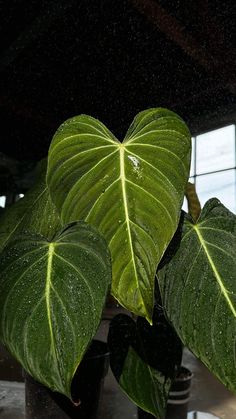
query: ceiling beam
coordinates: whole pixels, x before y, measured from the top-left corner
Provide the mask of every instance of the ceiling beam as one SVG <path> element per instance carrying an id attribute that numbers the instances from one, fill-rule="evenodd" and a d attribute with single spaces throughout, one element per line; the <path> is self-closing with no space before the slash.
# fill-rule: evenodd
<path id="1" fill-rule="evenodd" d="M 134 7 L 142 14 L 155 26 L 170 39 L 176 44 L 182 48 L 186 54 L 196 61 L 204 68 L 209 71 L 212 67 L 218 60 L 214 57 L 202 47 L 199 43 L 192 35 L 187 32 L 185 28 L 175 17 L 171 15 L 161 6 L 156 1 L 152 0 L 130 0 Z"/>
<path id="2" fill-rule="evenodd" d="M 193 35 L 186 31 L 185 27 L 173 16 L 160 5 L 157 0 L 129 0 L 139 13 L 144 15 L 148 21 L 149 21 L 177 45 L 190 57 L 209 73 L 214 78 L 219 80 L 230 93 L 235 94 L 236 92 L 236 79 L 234 70 L 235 62 L 235 50 L 232 50 L 232 55 L 226 47 L 226 53 L 223 55 L 223 49 L 219 50 L 210 47 L 210 43 L 207 47 L 202 47 L 201 44 Z M 204 37 L 208 39 L 207 35 Z"/>

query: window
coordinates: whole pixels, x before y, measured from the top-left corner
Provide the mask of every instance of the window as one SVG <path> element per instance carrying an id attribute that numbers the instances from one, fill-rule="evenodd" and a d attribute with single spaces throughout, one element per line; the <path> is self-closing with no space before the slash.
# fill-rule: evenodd
<path id="1" fill-rule="evenodd" d="M 24 197 L 24 194 L 20 194 L 14 195 L 16 194 L 9 194 L 11 195 L 4 196 L 0 196 L 0 207 L 5 208 L 7 206 L 12 204 L 20 199 Z"/>
<path id="2" fill-rule="evenodd" d="M 0 196 L 0 207 L 4 208 L 5 206 L 6 200 L 6 196 Z"/>
<path id="3" fill-rule="evenodd" d="M 235 135 L 235 125 L 231 125 L 208 132 L 197 136 L 192 139 L 192 155 L 190 175 L 190 182 L 195 183 L 197 193 L 199 197 L 202 207 L 208 199 L 215 197 L 219 199 L 223 204 L 233 212 L 236 213 L 236 150 L 235 146 L 236 142 Z M 186 200 L 183 208 L 186 210 Z"/>

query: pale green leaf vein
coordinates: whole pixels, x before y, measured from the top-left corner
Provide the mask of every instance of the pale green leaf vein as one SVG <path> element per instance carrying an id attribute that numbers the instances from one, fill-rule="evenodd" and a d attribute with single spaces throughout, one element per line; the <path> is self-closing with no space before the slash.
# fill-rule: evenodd
<path id="1" fill-rule="evenodd" d="M 56 350 L 54 339 L 53 324 L 52 326 L 51 307 L 50 297 L 51 287 L 51 282 L 53 267 L 52 269 L 53 256 L 55 255 L 54 248 L 54 243 L 50 243 L 48 251 L 47 266 L 47 272 L 45 290 L 45 296 L 47 315 L 49 328 L 51 344 L 52 352 L 55 358 L 57 364 L 58 364 Z"/>
<path id="2" fill-rule="evenodd" d="M 235 262 L 235 254 L 231 254 L 224 249 L 206 240 L 204 240 L 207 246 L 208 245 L 210 247 L 214 248 L 218 250 L 222 253 L 223 253 L 230 258 Z"/>
<path id="3" fill-rule="evenodd" d="M 150 134 L 155 133 L 159 133 L 163 132 L 165 133 L 169 133 L 173 134 L 173 139 L 172 142 L 174 143 L 175 138 L 174 135 L 178 134 L 176 135 L 183 137 L 185 140 L 186 136 L 183 134 L 182 134 L 178 131 L 171 129 L 154 129 L 156 130 L 151 130 L 144 133 L 140 135 L 133 137 L 131 141 L 127 141 L 126 145 L 127 144 L 131 144 L 134 141 L 140 138 L 142 138 L 149 135 Z M 146 125 L 140 132 L 144 129 L 148 128 L 147 127 Z"/>
<path id="4" fill-rule="evenodd" d="M 158 206 L 163 208 L 167 215 L 170 220 L 170 221 L 172 225 L 174 229 L 175 227 L 175 226 L 172 218 L 168 210 L 161 201 L 156 198 L 156 197 L 146 190 L 140 186 L 141 185 L 136 184 L 128 179 L 126 179 L 127 183 L 131 184 L 135 187 L 141 190 L 146 195 L 150 196 L 150 198 L 158 203 Z"/>
<path id="5" fill-rule="evenodd" d="M 130 225 L 129 213 L 127 200 L 126 183 L 125 171 L 124 156 L 124 151 L 125 149 L 121 144 L 120 149 L 120 175 L 122 188 L 122 192 L 124 205 L 125 215 L 125 219 L 127 227 L 128 239 L 131 253 L 131 257 L 133 262 L 134 275 L 137 286 L 139 288 L 138 276 L 137 273 L 135 261 L 134 257 L 134 253 Z"/>
<path id="6" fill-rule="evenodd" d="M 91 310 L 91 311 L 93 314 L 93 325 L 92 329 L 94 330 L 96 325 L 95 316 L 96 308 L 95 301 L 92 290 L 87 280 L 79 269 L 66 259 L 61 256 L 57 253 L 54 253 L 54 255 L 58 258 L 64 262 L 62 263 L 64 263 L 71 267 L 70 268 L 76 272 L 83 281 L 88 290 L 91 300 L 93 307 Z"/>
<path id="7" fill-rule="evenodd" d="M 110 190 L 112 186 L 120 180 L 120 178 L 118 178 L 110 184 L 105 190 L 101 196 L 100 194 L 93 204 L 88 213 L 85 219 L 86 223 L 88 221 L 90 216 L 92 212 L 95 208 L 96 206 L 103 197 L 105 193 L 106 193 Z"/>
<path id="8" fill-rule="evenodd" d="M 98 252 L 97 254 L 91 247 L 92 246 L 85 246 L 87 245 L 80 243 L 82 242 L 75 243 L 77 242 L 66 242 L 66 247 L 77 247 L 77 248 L 85 250 L 86 252 L 91 254 L 94 257 L 105 267 L 106 267 L 106 263 L 104 261 L 100 256 Z M 65 245 L 65 243 L 56 242 L 55 244 L 54 242 L 55 248 L 56 248 L 60 246 L 64 247 Z"/>
<path id="9" fill-rule="evenodd" d="M 43 294 L 37 303 L 33 308 L 29 316 L 27 316 L 24 326 L 23 336 L 24 338 L 24 350 L 26 357 L 28 363 L 30 368 L 33 367 L 30 365 L 31 355 L 30 350 L 28 350 L 28 333 L 31 320 L 40 305 L 44 301 L 45 297 L 45 295 Z M 31 347 L 31 340 L 29 343 Z"/>
<path id="10" fill-rule="evenodd" d="M 157 248 L 159 249 L 158 245 L 155 243 L 153 239 L 144 228 L 140 225 L 139 225 L 135 222 L 131 220 L 130 219 L 131 224 L 132 224 L 138 229 L 143 232 L 152 243 L 156 251 L 156 247 Z"/>
<path id="11" fill-rule="evenodd" d="M 103 139 L 107 141 L 108 140 L 104 137 L 100 136 L 96 134 L 82 133 L 77 133 L 79 134 L 74 134 L 70 136 L 67 136 L 61 139 L 61 141 L 53 145 L 53 153 L 57 154 L 57 149 L 59 148 L 60 152 L 62 149 L 65 155 L 65 149 L 70 149 L 72 146 L 72 144 L 71 143 L 67 144 L 69 145 L 65 144 L 65 140 L 72 139 L 76 140 L 73 145 L 73 149 L 78 147 L 78 143 L 77 140 L 79 140 L 81 136 L 95 137 L 98 138 Z M 117 147 L 117 144 L 111 140 L 112 141 L 108 141 L 113 144 L 109 144 L 102 146 L 91 148 L 88 149 L 88 151 L 92 151 L 100 148 L 111 147 Z M 87 151 L 86 149 L 85 151 L 79 153 L 81 154 Z M 76 154 L 75 156 L 72 157 L 76 157 Z"/>
<path id="12" fill-rule="evenodd" d="M 22 255 L 17 257 L 17 262 L 18 264 L 20 260 L 24 259 L 30 255 L 35 254 L 33 253 L 41 252 L 43 248 L 47 248 L 48 246 L 48 244 L 44 244 L 46 243 L 44 242 L 43 246 L 40 247 L 33 250 L 27 252 Z M 5 268 L 1 271 L 1 275 L 6 271 L 8 271 L 15 263 L 16 265 L 16 260 L 13 260 L 11 263 L 7 264 Z M 38 242 L 37 243 L 38 245 Z"/>
<path id="13" fill-rule="evenodd" d="M 95 125 L 90 124 L 80 121 L 79 124 L 82 125 L 88 126 L 101 134 L 105 134 L 105 137 L 103 138 L 110 140 L 108 141 L 113 141 L 107 137 L 107 132 L 103 125 L 99 122 L 101 121 L 96 120 L 96 122 L 100 127 L 103 130 L 99 130 L 96 126 L 95 128 Z"/>
<path id="14" fill-rule="evenodd" d="M 74 196 L 74 200 L 76 203 L 78 198 L 76 193 L 75 192 L 80 185 L 88 176 L 89 175 L 101 165 L 102 165 L 103 162 L 114 154 L 118 152 L 118 150 L 116 150 L 111 153 L 110 153 L 106 156 L 100 160 L 81 176 L 74 184 L 72 188 L 67 196 L 67 199 L 65 199 L 63 204 L 62 207 L 61 214 L 64 214 L 64 209 L 67 204 L 67 201 L 71 202 L 70 203 L 70 208 L 73 204 L 73 198 L 71 201 L 70 196 Z"/>
<path id="15" fill-rule="evenodd" d="M 62 299 L 58 292 L 52 284 L 51 287 L 51 288 L 61 305 L 66 315 L 66 318 L 69 323 L 70 323 L 71 329 L 73 336 L 74 343 L 76 344 L 76 339 L 74 327 L 71 320 L 70 315 L 69 317 L 68 312 Z"/>
<path id="16" fill-rule="evenodd" d="M 76 122 L 70 121 L 70 126 L 71 124 L 76 125 L 83 125 L 87 126 L 91 128 L 95 131 L 99 132 L 101 134 L 102 138 L 109 142 L 114 142 L 114 141 L 119 143 L 119 142 L 114 136 L 110 137 L 108 137 L 109 131 L 108 133 L 104 126 L 99 122 L 101 121 L 96 120 L 96 122 L 100 127 L 102 130 L 102 131 L 98 129 L 95 125 L 90 124 L 80 121 L 74 121 Z"/>
<path id="17" fill-rule="evenodd" d="M 231 236 L 235 237 L 235 233 L 234 235 L 231 231 L 225 231 L 227 230 L 221 231 L 223 230 L 219 228 L 209 227 L 208 226 L 206 227 L 203 226 L 204 222 L 201 222 L 199 225 L 199 229 L 202 230 L 206 230 L 204 231 L 208 230 L 217 232 L 222 234 L 223 233 L 228 236 L 233 237 Z M 211 220 L 217 221 L 216 220 L 216 219 L 211 218 Z M 209 220 L 210 219 L 206 220 L 209 221 Z M 217 220 L 218 222 L 218 219 Z"/>
<path id="18" fill-rule="evenodd" d="M 235 318 L 236 316 L 236 311 L 230 298 L 227 290 L 224 285 L 223 281 L 220 275 L 214 262 L 208 249 L 205 241 L 198 227 L 195 224 L 194 228 L 198 237 L 199 240 L 203 248 L 210 265 L 214 275 L 217 281 L 222 293 L 223 294 L 227 304 L 232 313 Z"/>
<path id="19" fill-rule="evenodd" d="M 167 183 L 168 183 L 175 189 L 174 185 L 172 183 L 168 177 L 160 170 L 152 164 L 145 159 L 141 157 L 137 154 L 133 152 L 130 152 L 131 155 L 134 156 L 141 161 L 142 161 L 149 166 L 160 175 L 164 178 Z M 127 148 L 126 150 L 128 152 L 129 152 Z M 178 174 L 177 171 L 176 173 Z"/>
<path id="20" fill-rule="evenodd" d="M 184 287 L 183 294 L 185 291 L 188 295 L 189 290 L 187 287 L 188 284 L 191 277 L 191 273 L 194 272 L 194 269 L 197 262 L 199 256 L 200 256 L 202 248 L 202 246 L 200 245 L 197 253 L 194 257 L 193 261 L 192 262 L 189 270 L 187 276 L 184 281 Z M 184 323 L 186 315 L 186 312 L 183 313 L 183 304 L 180 304 L 179 315 L 179 319 L 183 319 L 181 318 L 184 317 L 183 323 Z M 182 320 L 180 320 L 181 322 L 182 324 Z"/>
<path id="21" fill-rule="evenodd" d="M 31 269 L 36 265 L 42 260 L 47 257 L 46 256 L 45 253 L 43 256 L 38 259 L 33 263 L 28 266 L 19 277 L 10 290 L 4 302 L 4 305 L 2 319 L 3 325 L 4 326 L 5 318 L 7 317 L 7 311 L 8 313 L 7 307 L 10 297 L 15 289 L 19 283 L 25 276 L 30 269 Z M 4 330 L 4 328 L 3 326 L 3 330 Z"/>
<path id="22" fill-rule="evenodd" d="M 158 146 L 153 144 L 137 143 L 131 143 L 133 144 L 129 144 L 129 146 L 141 146 L 155 148 L 164 151 L 166 153 L 170 154 L 176 159 L 180 162 L 184 169 L 184 173 L 187 170 L 183 162 L 179 157 L 179 156 L 174 153 L 166 148 L 164 147 Z"/>
<path id="23" fill-rule="evenodd" d="M 112 145 L 107 145 L 91 148 L 85 149 L 87 150 L 80 151 L 76 154 L 74 154 L 70 157 L 66 159 L 63 163 L 67 162 L 66 163 L 66 164 L 71 163 L 72 165 L 72 161 L 78 159 L 78 155 L 79 156 L 89 153 L 93 153 L 95 151 L 102 149 L 104 149 L 112 147 L 118 147 L 114 144 L 110 144 Z M 63 148 L 64 156 L 65 154 L 65 148 Z M 60 145 L 60 144 L 61 143 L 57 144 Z M 72 153 L 73 152 L 69 153 L 72 154 Z M 61 149 L 60 151 L 62 151 Z M 54 150 L 55 152 L 55 149 Z"/>
<path id="24" fill-rule="evenodd" d="M 153 113 L 154 115 L 155 111 L 152 111 L 152 112 L 148 113 L 140 120 L 138 125 L 142 125 L 142 128 L 138 129 L 135 135 L 131 135 L 127 141 L 132 140 L 139 134 L 144 130 L 150 125 L 154 123 L 154 121 L 157 123 L 157 119 L 156 121 L 154 120 L 153 119 L 149 122 L 143 126 L 143 121 L 144 123 L 145 119 L 148 119 L 152 113 Z M 173 116 L 163 116 L 158 118 L 158 122 L 160 122 L 162 120 L 172 119 L 173 121 Z M 138 128 L 136 126 L 134 131 Z"/>
<path id="25" fill-rule="evenodd" d="M 120 224 L 118 228 L 113 235 L 110 240 L 108 244 L 108 247 L 110 247 L 114 239 L 118 236 L 119 236 L 120 232 L 120 231 L 126 223 L 126 220 L 124 220 L 124 222 Z M 123 240 L 122 238 L 121 240 Z"/>
<path id="26" fill-rule="evenodd" d="M 74 186 L 78 185 L 79 183 L 99 166 L 108 158 L 112 156 L 114 154 L 118 152 L 118 149 L 114 151 L 105 156 L 94 165 L 87 171 L 85 172 L 83 176 L 81 176 L 77 182 L 76 182 Z M 79 154 L 78 155 L 79 157 Z"/>

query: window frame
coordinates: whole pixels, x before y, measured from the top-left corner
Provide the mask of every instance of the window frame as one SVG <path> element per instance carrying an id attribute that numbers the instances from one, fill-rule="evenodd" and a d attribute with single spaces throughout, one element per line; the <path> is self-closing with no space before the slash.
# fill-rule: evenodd
<path id="1" fill-rule="evenodd" d="M 235 207 L 235 212 L 236 210 L 236 124 L 234 123 L 227 123 L 227 124 L 216 127 L 213 129 L 209 130 L 205 130 L 199 133 L 192 136 L 192 151 L 191 160 L 190 175 L 189 180 L 190 182 L 195 184 L 196 188 L 196 192 L 198 193 L 197 188 L 197 179 L 201 177 L 206 176 L 217 173 L 228 172 L 226 171 L 234 170 L 234 185 Z M 226 128 L 230 126 L 234 126 L 234 165 L 223 169 L 216 170 L 212 170 L 204 172 L 197 174 L 197 137 L 201 135 L 210 133 L 219 129 Z M 200 201 L 201 203 L 201 200 L 199 196 Z"/>

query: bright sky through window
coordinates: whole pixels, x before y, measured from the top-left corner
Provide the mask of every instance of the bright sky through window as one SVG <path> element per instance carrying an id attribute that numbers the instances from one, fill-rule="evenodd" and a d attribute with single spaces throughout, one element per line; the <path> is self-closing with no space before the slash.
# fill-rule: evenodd
<path id="1" fill-rule="evenodd" d="M 217 197 L 223 204 L 233 212 L 236 213 L 236 151 L 235 146 L 236 142 L 235 135 L 235 125 L 230 125 L 225 127 L 202 134 L 192 138 L 192 154 L 190 174 L 190 182 L 195 183 L 197 192 L 202 206 L 204 205 L 207 200 L 213 197 Z M 186 201 L 185 200 L 183 208 L 186 212 L 187 208 Z"/>
<path id="2" fill-rule="evenodd" d="M 3 208 L 5 207 L 6 197 L 7 196 L 0 196 L 0 207 L 4 207 Z"/>

